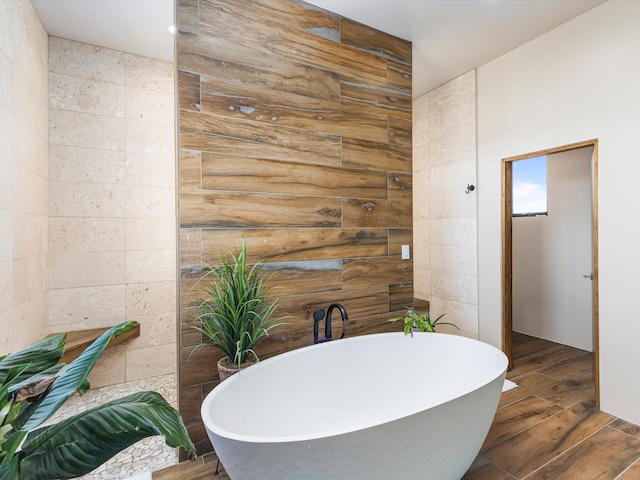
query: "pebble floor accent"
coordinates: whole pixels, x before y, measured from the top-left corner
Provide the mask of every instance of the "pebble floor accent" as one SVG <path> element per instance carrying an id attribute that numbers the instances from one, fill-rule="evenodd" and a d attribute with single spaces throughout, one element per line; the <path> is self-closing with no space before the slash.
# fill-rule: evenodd
<path id="1" fill-rule="evenodd" d="M 157 436 L 145 439 L 124 450 L 89 474 L 79 478 L 83 480 L 99 480 L 124 479 L 143 472 L 152 472 L 178 463 L 177 450 L 166 445 L 163 437 Z M 155 391 L 163 395 L 167 402 L 175 408 L 177 404 L 177 386 L 175 374 L 168 374 L 106 387 L 91 389 L 83 396 L 73 394 L 51 419 L 48 423 L 56 423 L 63 419 L 114 399 L 121 398 L 129 394 L 141 391 Z"/>

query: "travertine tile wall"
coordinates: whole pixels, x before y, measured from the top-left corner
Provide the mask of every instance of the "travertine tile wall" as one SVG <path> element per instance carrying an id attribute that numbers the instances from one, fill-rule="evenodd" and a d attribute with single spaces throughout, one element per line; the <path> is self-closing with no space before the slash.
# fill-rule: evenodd
<path id="1" fill-rule="evenodd" d="M 414 194 L 414 291 L 417 298 L 428 300 L 433 314 L 447 313 L 446 319 L 458 325 L 465 335 L 477 337 L 478 331 L 477 246 L 477 216 L 475 192 L 465 193 L 467 184 L 476 185 L 476 88 L 475 69 L 414 100 L 413 134 L 414 142 L 413 164 Z"/>
<path id="2" fill-rule="evenodd" d="M 47 274 L 47 176 L 47 35 L 29 0 L 0 1 L 0 327 L 0 354 L 19 349 L 41 337 L 47 328 L 48 279 Z"/>
<path id="3" fill-rule="evenodd" d="M 176 372 L 176 284 L 174 114 L 174 70 L 172 64 L 50 36 L 49 43 L 49 200 L 49 241 L 50 261 L 49 326 L 52 331 L 66 331 L 114 325 L 126 319 L 140 321 L 141 337 L 105 353 L 92 374 L 92 385 L 100 386 Z"/>

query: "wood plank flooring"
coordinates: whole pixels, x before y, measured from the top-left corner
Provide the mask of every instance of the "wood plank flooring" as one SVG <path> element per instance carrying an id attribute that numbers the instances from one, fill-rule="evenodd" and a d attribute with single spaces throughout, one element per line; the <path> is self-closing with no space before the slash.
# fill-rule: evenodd
<path id="1" fill-rule="evenodd" d="M 640 480 L 640 427 L 621 420 L 600 411 L 595 404 L 593 374 L 593 355 L 588 352 L 520 334 L 514 334 L 514 369 L 506 376 L 517 383 L 518 387 L 502 394 L 494 422 L 478 457 L 462 480 L 591 480 Z M 215 477 L 217 459 L 214 453 L 193 462 L 187 462 L 153 473 L 153 480 L 230 480 L 221 465 L 219 475 Z"/>
<path id="2" fill-rule="evenodd" d="M 640 479 L 640 428 L 602 412 L 596 406 L 593 373 L 593 353 L 520 334 L 513 334 L 514 367 L 507 377 L 517 383 L 518 387 L 502 394 L 494 422 L 478 457 L 462 480 L 583 480 L 587 479 L 620 480 Z"/>
<path id="3" fill-rule="evenodd" d="M 198 458 L 193 462 L 185 462 L 152 473 L 153 480 L 230 480 L 221 464 L 218 466 L 217 458 L 214 452 Z"/>

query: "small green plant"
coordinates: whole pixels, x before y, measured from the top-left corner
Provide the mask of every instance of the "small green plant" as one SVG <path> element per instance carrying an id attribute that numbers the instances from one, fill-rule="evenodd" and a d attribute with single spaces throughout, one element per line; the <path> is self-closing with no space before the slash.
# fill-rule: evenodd
<path id="1" fill-rule="evenodd" d="M 432 321 L 428 310 L 425 314 L 421 314 L 412 307 L 407 307 L 407 314 L 403 317 L 394 317 L 388 321 L 395 322 L 402 320 L 404 323 L 404 334 L 413 336 L 413 331 L 416 330 L 422 332 L 435 332 L 438 325 L 449 325 L 461 330 L 454 323 L 443 322 L 439 321 L 446 315 L 442 314 Z"/>
<path id="2" fill-rule="evenodd" d="M 0 357 L 0 480 L 38 480 L 71 479 L 87 474 L 122 450 L 141 439 L 155 435 L 163 435 L 168 446 L 185 448 L 190 458 L 195 459 L 196 450 L 188 435 L 181 416 L 157 392 L 139 392 L 101 405 L 49 426 L 42 426 L 74 392 L 84 393 L 89 387 L 87 376 L 112 338 L 132 328 L 137 322 L 125 322 L 108 330 L 69 365 L 58 363 L 63 353 L 66 334 L 52 336 L 14 353 Z"/>
<path id="3" fill-rule="evenodd" d="M 278 307 L 276 299 L 271 302 L 267 301 L 268 290 L 265 283 L 268 279 L 263 276 L 263 269 L 266 262 L 260 262 L 250 267 L 247 264 L 246 243 L 243 239 L 239 255 L 229 252 L 230 258 L 220 258 L 220 266 L 216 267 L 209 266 L 194 288 L 203 283 L 204 287 L 198 290 L 204 297 L 198 305 L 199 313 L 196 319 L 195 328 L 208 338 L 208 342 L 200 346 L 210 345 L 218 348 L 238 367 L 247 360 L 249 354 L 255 355 L 254 348 L 259 341 L 268 336 L 270 331 L 282 324 L 281 318 L 271 317 Z"/>

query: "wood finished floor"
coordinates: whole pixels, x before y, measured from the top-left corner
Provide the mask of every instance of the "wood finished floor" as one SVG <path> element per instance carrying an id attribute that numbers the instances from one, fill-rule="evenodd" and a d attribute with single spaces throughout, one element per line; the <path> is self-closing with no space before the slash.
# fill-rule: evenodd
<path id="1" fill-rule="evenodd" d="M 213 453 L 200 457 L 193 462 L 188 461 L 152 473 L 153 480 L 230 480 L 222 465 L 217 466 L 217 459 L 216 454 Z M 218 475 L 215 474 L 218 467 Z"/>
<path id="2" fill-rule="evenodd" d="M 502 394 L 494 422 L 477 459 L 462 480 L 584 480 L 588 479 L 611 480 L 640 480 L 640 428 L 602 412 L 596 407 L 593 374 L 593 354 L 574 348 L 519 334 L 514 334 L 514 367 L 506 377 L 517 383 L 518 387 Z"/>
<path id="3" fill-rule="evenodd" d="M 599 411 L 595 405 L 593 373 L 593 353 L 520 334 L 514 334 L 514 367 L 506 377 L 517 383 L 518 387 L 502 394 L 493 424 L 477 459 L 462 480 L 588 480 L 640 480 L 640 428 Z M 192 462 L 187 462 L 153 473 L 153 480 L 230 480 L 220 465 L 218 477 L 214 475 L 217 459 L 214 453 Z"/>

